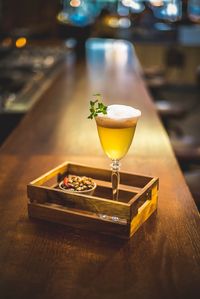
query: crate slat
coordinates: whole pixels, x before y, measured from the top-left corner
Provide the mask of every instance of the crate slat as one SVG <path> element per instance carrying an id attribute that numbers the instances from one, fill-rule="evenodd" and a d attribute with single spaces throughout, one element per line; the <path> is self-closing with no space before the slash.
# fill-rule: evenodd
<path id="1" fill-rule="evenodd" d="M 115 235 L 113 236 L 118 236 L 122 238 L 129 238 L 129 227 L 125 224 L 118 223 L 102 220 L 101 218 L 76 212 L 77 211 L 64 210 L 60 208 L 53 206 L 42 204 L 28 203 L 28 209 L 29 217 L 52 222 L 66 225 L 81 229 L 84 229 L 101 233 Z"/>
<path id="2" fill-rule="evenodd" d="M 47 187 L 41 186 L 37 186 L 27 185 L 27 193 L 29 198 L 31 202 L 45 203 L 45 202 L 62 204 L 67 207 L 72 208 L 89 211 L 98 214 L 103 214 L 110 215 L 112 214 L 121 218 L 130 219 L 130 208 L 129 204 L 114 201 L 92 196 L 86 195 L 81 195 L 74 193 L 68 193 L 61 190 L 55 189 L 50 189 Z"/>

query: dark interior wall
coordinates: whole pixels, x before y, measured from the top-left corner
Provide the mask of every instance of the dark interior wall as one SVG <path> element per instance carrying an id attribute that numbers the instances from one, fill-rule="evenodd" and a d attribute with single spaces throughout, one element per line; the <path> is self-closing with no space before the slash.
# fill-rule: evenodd
<path id="1" fill-rule="evenodd" d="M 61 0 L 0 0 L 0 11 L 1 9 L 0 16 L 1 20 L 0 21 L 0 28 L 2 33 L 8 33 L 12 32 L 15 28 L 29 28 L 33 30 L 42 30 L 46 29 L 54 31 L 56 27 L 56 15 L 59 10 L 61 6 Z"/>

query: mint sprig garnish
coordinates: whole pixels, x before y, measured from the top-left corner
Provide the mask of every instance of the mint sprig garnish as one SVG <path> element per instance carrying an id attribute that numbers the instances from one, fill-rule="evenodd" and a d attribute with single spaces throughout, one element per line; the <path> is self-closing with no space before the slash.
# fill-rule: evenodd
<path id="1" fill-rule="evenodd" d="M 101 94 L 95 94 L 94 96 L 93 94 L 94 99 L 90 101 L 90 116 L 89 114 L 88 119 L 92 119 L 97 116 L 98 116 L 99 113 L 107 114 L 107 106 L 106 106 L 102 103 L 102 99 Z"/>

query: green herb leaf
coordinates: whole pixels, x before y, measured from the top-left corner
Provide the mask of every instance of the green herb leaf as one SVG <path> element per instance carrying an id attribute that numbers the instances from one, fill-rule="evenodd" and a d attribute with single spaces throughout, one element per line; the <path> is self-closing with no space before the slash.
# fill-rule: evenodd
<path id="1" fill-rule="evenodd" d="M 92 119 L 97 116 L 98 116 L 99 113 L 107 114 L 107 106 L 106 106 L 101 102 L 99 102 L 103 100 L 102 99 L 101 94 L 97 94 L 99 93 L 93 95 L 94 99 L 90 101 L 90 108 L 89 106 L 90 116 L 89 114 L 88 119 Z"/>

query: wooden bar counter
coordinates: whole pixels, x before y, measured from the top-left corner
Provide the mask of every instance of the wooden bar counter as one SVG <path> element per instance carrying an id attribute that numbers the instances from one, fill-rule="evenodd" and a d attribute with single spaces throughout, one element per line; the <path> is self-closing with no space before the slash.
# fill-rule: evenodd
<path id="1" fill-rule="evenodd" d="M 152 298 L 156 299 L 175 298 L 198 298 L 200 291 L 200 223 L 199 214 L 177 163 L 166 133 L 160 121 L 140 75 L 140 68 L 133 49 L 128 42 L 117 41 L 90 40 L 87 44 L 87 61 L 82 63 L 64 64 L 55 82 L 35 105 L 0 149 L 0 299 L 16 298 L 61 299 L 83 298 L 100 299 Z M 99 142 L 95 122 L 87 119 L 90 96 L 97 92 L 102 94 L 106 103 L 122 103 L 139 108 L 142 112 L 131 149 L 122 161 L 121 170 L 159 177 L 160 185 L 158 209 L 128 241 L 108 236 L 76 229 L 65 226 L 29 219 L 27 212 L 26 184 L 64 161 L 71 161 L 109 169 L 110 160 L 105 157 Z"/>

